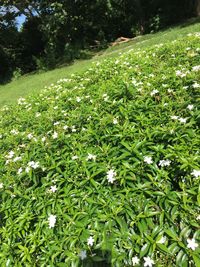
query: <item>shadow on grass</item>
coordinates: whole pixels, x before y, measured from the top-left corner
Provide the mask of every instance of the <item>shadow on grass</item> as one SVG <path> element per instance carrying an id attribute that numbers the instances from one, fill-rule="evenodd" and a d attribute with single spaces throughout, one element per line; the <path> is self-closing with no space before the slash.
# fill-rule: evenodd
<path id="1" fill-rule="evenodd" d="M 182 28 L 193 25 L 200 22 L 200 17 L 195 17 L 193 18 L 187 20 L 187 21 L 180 24 L 180 28 Z"/>
<path id="2" fill-rule="evenodd" d="M 108 250 L 96 250 L 92 253 L 93 254 L 89 256 L 88 255 L 86 259 L 82 260 L 80 260 L 78 267 L 111 267 L 111 252 Z M 88 252 L 87 255 L 89 254 Z"/>

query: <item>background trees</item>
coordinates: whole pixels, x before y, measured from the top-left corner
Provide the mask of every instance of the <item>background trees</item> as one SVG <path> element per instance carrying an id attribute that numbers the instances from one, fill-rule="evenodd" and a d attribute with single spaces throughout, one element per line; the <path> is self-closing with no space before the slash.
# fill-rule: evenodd
<path id="1" fill-rule="evenodd" d="M 69 61 L 80 56 L 79 51 L 83 49 L 87 49 L 96 44 L 104 45 L 120 36 L 132 37 L 145 33 L 154 32 L 167 26 L 181 21 L 192 16 L 200 15 L 200 0 L 94 0 L 63 0 L 59 1 L 53 0 L 0 0 L 0 58 L 1 62 L 0 75 L 1 82 L 12 76 L 13 71 L 19 71 L 25 73 L 38 69 L 45 68 L 52 68 L 61 61 Z M 26 20 L 22 27 L 18 29 L 16 23 L 16 18 L 22 15 L 26 16 Z"/>

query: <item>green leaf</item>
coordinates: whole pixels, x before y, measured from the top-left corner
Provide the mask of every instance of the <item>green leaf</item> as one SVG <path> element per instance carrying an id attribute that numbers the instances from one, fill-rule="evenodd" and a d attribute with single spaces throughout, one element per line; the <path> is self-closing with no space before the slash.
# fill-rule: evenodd
<path id="1" fill-rule="evenodd" d="M 182 250 L 181 249 L 177 255 L 176 260 L 176 264 L 177 266 L 181 266 L 183 257 L 184 255 L 184 251 Z"/>
<path id="2" fill-rule="evenodd" d="M 173 237 L 171 238 L 177 241 L 179 240 L 179 239 L 177 235 L 174 231 L 175 230 L 170 229 L 166 229 L 168 230 L 165 230 L 165 232 L 168 236 Z"/>
<path id="3" fill-rule="evenodd" d="M 141 258 L 147 254 L 149 250 L 150 246 L 150 245 L 151 244 L 147 243 L 144 245 L 143 246 L 141 249 L 140 254 L 140 258 Z"/>
<path id="4" fill-rule="evenodd" d="M 168 249 L 165 245 L 157 243 L 156 244 L 157 246 L 160 251 L 165 253 L 168 254 L 169 254 L 169 250 Z"/>
<path id="5" fill-rule="evenodd" d="M 169 252 L 174 255 L 180 250 L 180 248 L 177 244 L 176 242 L 174 243 L 172 243 L 168 248 Z"/>
<path id="6" fill-rule="evenodd" d="M 200 265 L 200 256 L 198 255 L 194 255 L 196 254 L 192 253 L 192 257 L 195 263 L 196 267 L 199 267 Z"/>

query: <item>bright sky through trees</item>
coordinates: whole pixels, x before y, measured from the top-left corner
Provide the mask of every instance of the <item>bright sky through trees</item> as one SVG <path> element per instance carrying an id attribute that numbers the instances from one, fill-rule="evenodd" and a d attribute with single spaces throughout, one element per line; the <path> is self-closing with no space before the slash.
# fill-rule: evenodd
<path id="1" fill-rule="evenodd" d="M 20 29 L 22 25 L 25 21 L 26 17 L 24 15 L 20 15 L 20 16 L 16 18 L 17 24 L 18 29 Z"/>

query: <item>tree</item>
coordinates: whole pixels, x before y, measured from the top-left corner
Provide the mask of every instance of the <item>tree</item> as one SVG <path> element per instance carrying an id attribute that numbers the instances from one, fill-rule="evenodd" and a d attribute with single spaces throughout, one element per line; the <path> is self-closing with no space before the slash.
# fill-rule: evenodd
<path id="1" fill-rule="evenodd" d="M 196 15 L 199 16 L 200 16 L 200 0 L 196 0 Z"/>
<path id="2" fill-rule="evenodd" d="M 40 17 L 34 16 L 25 21 L 21 30 L 19 33 L 18 43 L 18 47 L 16 50 L 18 51 L 17 64 L 20 69 L 21 69 L 22 73 L 27 73 L 33 71 L 37 68 L 37 64 L 36 59 L 40 57 L 44 54 L 44 51 L 45 43 L 43 39 L 43 34 L 40 28 L 41 21 Z"/>
<path id="3" fill-rule="evenodd" d="M 200 0 L 95 0 L 0 0 L 0 36 L 1 58 L 9 73 L 13 71 L 13 68 L 20 68 L 24 73 L 29 72 L 39 67 L 52 68 L 63 59 L 67 61 L 79 56 L 79 50 L 87 48 L 97 43 L 102 44 L 112 41 L 121 36 L 129 37 L 133 37 L 137 35 L 156 31 L 167 26 L 181 21 L 194 15 L 200 15 Z M 22 14 L 26 16 L 26 21 L 21 30 L 21 32 L 17 32 L 16 25 L 16 18 Z M 3 41 L 9 37 L 8 42 Z"/>
<path id="4" fill-rule="evenodd" d="M 10 79 L 10 78 L 15 67 L 15 46 L 18 34 L 18 32 L 15 24 L 13 18 L 12 14 L 4 12 L 0 12 L 0 60 L 1 64 L 0 69 L 0 83 L 5 82 Z"/>

